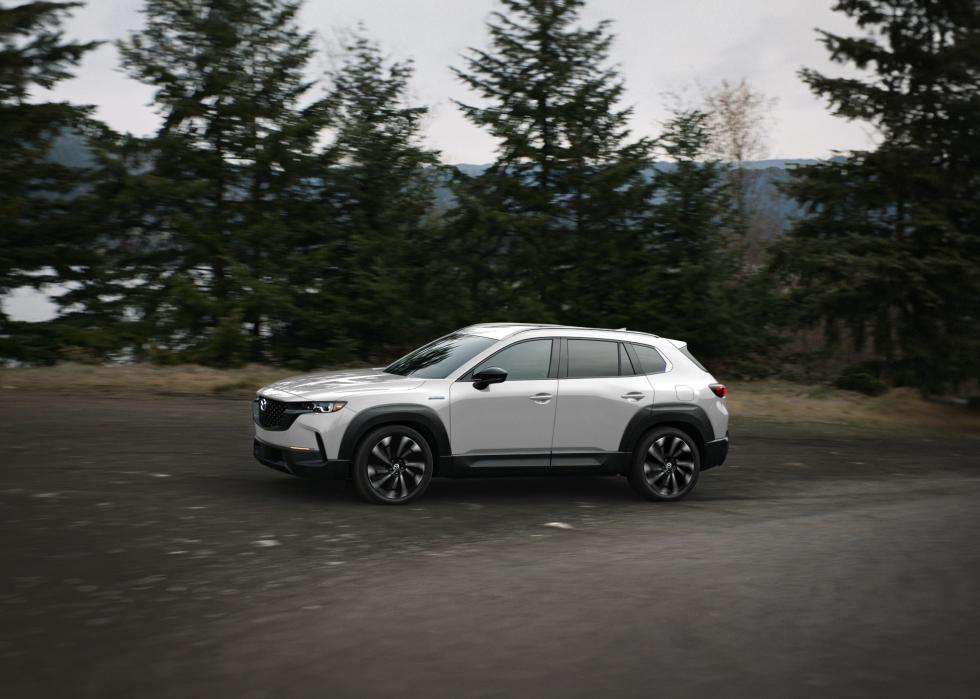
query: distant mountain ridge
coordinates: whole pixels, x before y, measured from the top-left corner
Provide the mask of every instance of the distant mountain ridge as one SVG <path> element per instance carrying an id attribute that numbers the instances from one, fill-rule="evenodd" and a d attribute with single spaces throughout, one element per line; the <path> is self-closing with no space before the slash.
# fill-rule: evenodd
<path id="1" fill-rule="evenodd" d="M 767 159 L 743 162 L 743 167 L 748 170 L 763 170 L 772 168 L 781 169 L 790 169 L 797 166 L 815 165 L 822 161 L 816 159 Z M 492 165 L 488 163 L 484 164 L 460 163 L 452 166 L 469 176 L 476 176 L 481 174 Z M 670 161 L 654 161 L 654 167 L 671 165 Z M 840 159 L 839 155 L 831 160 L 836 160 Z"/>
<path id="2" fill-rule="evenodd" d="M 799 205 L 780 191 L 780 185 L 789 179 L 788 172 L 795 167 L 820 163 L 817 159 L 768 159 L 744 162 L 743 166 L 747 172 L 749 200 L 753 208 L 765 210 L 779 230 L 785 230 L 791 222 L 792 217 L 800 213 Z M 85 167 L 93 165 L 95 160 L 86 144 L 83 136 L 77 133 L 67 132 L 55 138 L 50 156 L 53 161 L 72 167 Z M 448 183 L 437 188 L 435 202 L 437 208 L 444 211 L 452 207 L 454 199 Z M 492 164 L 459 163 L 451 166 L 466 175 L 473 177 L 483 174 Z M 656 170 L 671 170 L 675 165 L 667 161 L 654 161 L 650 167 L 650 176 Z M 834 160 L 843 159 L 838 155 Z"/>
<path id="3" fill-rule="evenodd" d="M 779 187 L 789 179 L 791 170 L 796 167 L 819 164 L 818 159 L 766 159 L 742 163 L 746 173 L 746 190 L 749 204 L 752 209 L 763 214 L 767 221 L 769 230 L 765 237 L 787 230 L 794 217 L 801 214 L 802 210 L 796 201 L 784 194 Z M 436 207 L 441 210 L 452 208 L 454 199 L 448 184 L 436 188 Z M 459 163 L 451 166 L 466 175 L 474 178 L 484 173 L 492 164 Z M 648 178 L 657 170 L 670 171 L 676 166 L 672 161 L 653 161 L 648 170 Z"/>

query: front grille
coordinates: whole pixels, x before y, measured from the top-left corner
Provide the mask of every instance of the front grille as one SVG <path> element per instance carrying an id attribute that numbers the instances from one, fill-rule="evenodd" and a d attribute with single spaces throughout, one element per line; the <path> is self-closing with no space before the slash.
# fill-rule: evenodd
<path id="1" fill-rule="evenodd" d="M 265 427 L 279 427 L 281 420 L 285 413 L 286 407 L 286 403 L 280 401 L 268 399 L 259 399 L 259 424 Z"/>
<path id="2" fill-rule="evenodd" d="M 273 430 L 284 430 L 289 428 L 299 414 L 308 412 L 309 404 L 305 402 L 285 402 L 267 398 L 259 398 L 252 402 L 253 420 L 263 428 Z"/>

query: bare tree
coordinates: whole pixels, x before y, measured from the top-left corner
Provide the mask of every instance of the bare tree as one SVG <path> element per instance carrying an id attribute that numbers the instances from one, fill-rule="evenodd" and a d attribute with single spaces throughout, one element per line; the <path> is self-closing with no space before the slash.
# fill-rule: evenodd
<path id="1" fill-rule="evenodd" d="M 759 262 L 760 240 L 772 236 L 773 217 L 767 214 L 771 204 L 771 193 L 758 192 L 764 197 L 752 196 L 751 189 L 754 180 L 747 171 L 745 165 L 747 161 L 764 158 L 768 154 L 770 133 L 775 123 L 773 112 L 778 100 L 756 90 L 744 78 L 735 83 L 724 80 L 712 88 L 702 88 L 704 110 L 708 115 L 709 139 L 706 150 L 707 157 L 731 165 L 730 178 L 736 210 L 737 226 L 744 236 L 747 245 L 744 255 L 744 263 L 751 266 Z"/>
<path id="2" fill-rule="evenodd" d="M 737 83 L 732 83 L 726 80 L 711 88 L 703 89 L 704 109 L 709 115 L 708 125 L 710 134 L 708 153 L 713 158 L 742 168 L 745 161 L 762 158 L 768 153 L 769 133 L 774 125 L 773 110 L 778 102 L 778 98 L 769 98 L 763 93 L 752 88 L 744 78 Z"/>

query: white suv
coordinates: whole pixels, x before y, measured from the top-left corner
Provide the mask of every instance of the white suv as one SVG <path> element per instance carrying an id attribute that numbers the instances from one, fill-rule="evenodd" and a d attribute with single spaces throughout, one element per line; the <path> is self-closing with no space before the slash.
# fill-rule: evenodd
<path id="1" fill-rule="evenodd" d="M 382 369 L 350 370 L 300 376 L 278 381 L 259 390 L 252 409 L 255 426 L 254 456 L 263 464 L 294 475 L 350 478 L 361 496 L 373 503 L 404 504 L 422 495 L 434 476 L 534 475 L 569 474 L 626 475 L 638 493 L 652 500 L 678 500 L 691 491 L 703 470 L 722 464 L 728 451 L 726 391 L 687 350 L 686 343 L 637 332 L 546 325 L 495 323 L 471 326 L 435 340 Z"/>

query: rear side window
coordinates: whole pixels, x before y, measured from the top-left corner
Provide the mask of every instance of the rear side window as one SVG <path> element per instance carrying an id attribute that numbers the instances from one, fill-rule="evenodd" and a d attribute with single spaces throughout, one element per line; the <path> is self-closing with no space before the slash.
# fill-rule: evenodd
<path id="1" fill-rule="evenodd" d="M 619 343 L 613 341 L 581 340 L 569 339 L 567 343 L 568 351 L 568 378 L 587 378 L 619 376 Z"/>
<path id="2" fill-rule="evenodd" d="M 707 369 L 692 355 L 687 346 L 683 347 L 678 350 L 684 355 L 696 366 L 703 371 L 707 372 Z"/>
<path id="3" fill-rule="evenodd" d="M 662 373 L 666 371 L 666 362 L 660 353 L 654 348 L 649 346 L 637 344 L 631 344 L 634 350 L 640 363 L 642 374 L 651 374 Z"/>

